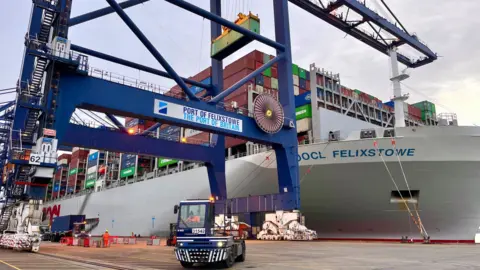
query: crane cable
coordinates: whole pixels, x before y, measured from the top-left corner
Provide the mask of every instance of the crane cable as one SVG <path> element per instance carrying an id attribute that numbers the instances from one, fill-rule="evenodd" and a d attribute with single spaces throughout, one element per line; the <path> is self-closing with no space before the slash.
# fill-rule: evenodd
<path id="1" fill-rule="evenodd" d="M 374 141 L 374 146 L 379 154 L 379 156 L 381 159 L 398 193 L 400 197 L 404 203 L 407 210 L 414 223 L 417 227 L 422 235 L 423 236 L 424 236 L 422 228 L 419 225 L 417 221 L 413 215 L 411 210 L 403 196 L 400 191 L 397 184 L 394 179 L 382 155 L 379 150 L 378 145 L 378 143 L 375 139 Z"/>
<path id="2" fill-rule="evenodd" d="M 396 146 L 396 142 L 395 138 L 391 138 L 393 139 L 391 140 L 395 153 L 397 153 L 397 159 L 399 163 L 400 168 L 406 184 L 407 189 L 409 193 L 411 199 L 413 202 L 413 196 L 410 189 L 403 166 L 399 156 L 398 153 Z M 414 205 L 414 209 L 418 220 L 423 231 L 422 235 L 423 235 L 428 238 L 428 234 L 421 220 L 419 212 L 416 204 L 412 204 Z"/>

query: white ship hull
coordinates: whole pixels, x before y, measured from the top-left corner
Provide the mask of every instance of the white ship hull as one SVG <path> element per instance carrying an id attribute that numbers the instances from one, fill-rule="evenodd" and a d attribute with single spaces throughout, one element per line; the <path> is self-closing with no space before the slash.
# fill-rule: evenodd
<path id="1" fill-rule="evenodd" d="M 420 234 L 409 215 L 404 203 L 392 202 L 392 193 L 396 188 L 388 172 L 388 168 L 400 190 L 407 190 L 401 166 L 412 191 L 416 192 L 420 217 L 432 240 L 449 241 L 473 241 L 480 224 L 480 154 L 480 129 L 473 127 L 417 127 L 397 129 L 396 150 L 392 147 L 391 138 L 371 139 L 360 139 L 300 146 L 301 210 L 306 218 L 306 227 L 317 231 L 319 238 L 354 239 L 399 239 L 403 236 L 421 238 Z M 143 235 L 166 234 L 169 222 L 176 222 L 172 206 L 181 200 L 192 198 L 209 198 L 209 187 L 206 167 L 195 169 L 82 196 L 48 203 L 46 207 L 61 205 L 60 215 L 79 214 L 81 210 L 88 217 L 100 217 L 100 224 L 92 234 L 99 234 L 107 228 L 114 235 L 129 235 L 133 233 Z M 236 197 L 274 193 L 278 191 L 274 153 L 268 152 L 227 161 L 227 184 L 229 197 Z M 383 161 L 374 145 L 374 140 L 382 153 Z M 413 204 L 408 204 L 413 211 Z"/>

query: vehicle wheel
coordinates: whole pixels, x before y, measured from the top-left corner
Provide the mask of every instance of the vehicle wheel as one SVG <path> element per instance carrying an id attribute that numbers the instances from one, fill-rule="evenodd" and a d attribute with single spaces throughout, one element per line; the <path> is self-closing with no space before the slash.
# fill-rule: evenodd
<path id="1" fill-rule="evenodd" d="M 241 245 L 242 247 L 242 254 L 240 255 L 236 258 L 236 262 L 244 262 L 246 258 L 246 246 L 244 240 Z"/>
<path id="2" fill-rule="evenodd" d="M 228 256 L 226 260 L 222 262 L 223 266 L 223 268 L 228 268 L 232 267 L 235 261 L 235 259 L 233 255 L 233 248 L 231 248 Z"/>
<path id="3" fill-rule="evenodd" d="M 187 262 L 180 261 L 182 262 L 180 262 L 182 266 L 182 267 L 187 268 L 191 268 L 193 265 L 193 263 Z"/>

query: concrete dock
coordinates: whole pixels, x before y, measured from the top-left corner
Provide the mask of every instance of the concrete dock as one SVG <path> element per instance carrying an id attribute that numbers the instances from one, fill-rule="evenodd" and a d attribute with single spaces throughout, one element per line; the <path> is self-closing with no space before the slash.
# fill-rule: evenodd
<path id="1" fill-rule="evenodd" d="M 347 269 L 351 270 L 374 269 L 410 270 L 415 269 L 435 270 L 450 269 L 480 269 L 480 247 L 472 244 L 435 244 L 429 245 L 415 244 L 341 242 L 321 242 L 247 241 L 247 260 L 242 263 L 236 263 L 232 269 Z M 70 270 L 81 269 L 183 269 L 173 255 L 173 247 L 159 246 L 147 246 L 145 242 L 140 242 L 134 245 L 120 244 L 113 245 L 109 248 L 80 247 L 64 246 L 47 242 L 42 244 L 39 254 L 0 249 L 0 270 L 7 269 L 66 269 Z"/>

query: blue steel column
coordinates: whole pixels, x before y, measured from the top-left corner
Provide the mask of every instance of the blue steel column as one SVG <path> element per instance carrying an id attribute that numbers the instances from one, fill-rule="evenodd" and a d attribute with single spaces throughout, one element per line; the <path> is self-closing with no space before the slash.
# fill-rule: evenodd
<path id="1" fill-rule="evenodd" d="M 215 146 L 213 148 L 214 164 L 207 163 L 206 165 L 209 178 L 211 194 L 221 200 L 227 199 L 227 193 L 225 169 L 225 135 L 215 135 L 212 137 L 216 138 Z M 212 92 L 215 96 L 223 90 L 223 62 L 218 60 L 212 59 L 212 83 L 213 87 Z M 210 0 L 210 12 L 221 17 L 221 0 Z M 211 20 L 211 38 L 212 40 L 221 34 L 221 25 Z"/>
<path id="2" fill-rule="evenodd" d="M 289 29 L 288 0 L 275 0 L 274 7 L 275 37 L 277 42 L 285 45 L 284 57 L 278 63 L 279 99 L 284 109 L 285 117 L 295 121 L 295 108 L 293 84 L 292 66 L 291 43 Z M 273 145 L 276 154 L 278 179 L 279 185 L 279 193 L 293 193 L 292 201 L 287 202 L 283 202 L 283 205 L 290 206 L 294 209 L 300 209 L 300 196 L 299 173 L 297 157 L 298 153 L 298 145 L 296 128 L 284 131 L 290 133 L 285 138 L 284 145 Z M 283 53 L 277 49 L 277 55 Z"/>

